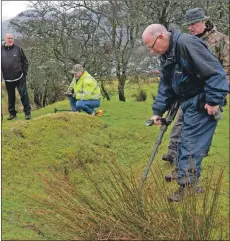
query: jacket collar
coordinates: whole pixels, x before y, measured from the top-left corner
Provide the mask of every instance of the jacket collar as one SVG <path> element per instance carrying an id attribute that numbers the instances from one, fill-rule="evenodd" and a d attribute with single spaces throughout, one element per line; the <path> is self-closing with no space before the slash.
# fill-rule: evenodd
<path id="1" fill-rule="evenodd" d="M 80 78 L 79 77 L 79 81 L 80 79 L 84 79 L 88 74 L 87 70 L 86 72 L 85 70 L 84 72 Z"/>
<path id="2" fill-rule="evenodd" d="M 3 45 L 4 48 L 7 49 L 12 49 L 14 47 L 14 43 L 12 46 L 7 46 L 6 43 L 6 41 Z"/>
<path id="3" fill-rule="evenodd" d="M 162 74 L 161 78 L 164 84 L 169 85 L 171 84 L 171 80 L 174 72 L 176 61 L 177 61 L 176 56 L 176 48 L 178 39 L 181 34 L 180 32 L 176 30 L 172 30 L 171 33 L 169 40 L 169 47 L 165 54 L 161 55 L 160 57 L 162 65 L 162 69 L 161 74 Z"/>
<path id="4" fill-rule="evenodd" d="M 211 34 L 215 32 L 217 32 L 216 26 L 215 26 L 211 29 L 207 29 L 200 37 L 201 39 L 205 39 Z"/>
<path id="5" fill-rule="evenodd" d="M 169 47 L 167 51 L 161 56 L 161 59 L 164 59 L 167 63 L 168 61 L 168 64 L 177 62 L 176 61 L 176 47 L 178 39 L 181 34 L 182 33 L 176 30 L 170 30 L 172 31 L 168 31 L 172 33 L 171 34 L 169 40 Z"/>
<path id="6" fill-rule="evenodd" d="M 169 57 L 174 58 L 176 55 L 176 49 L 177 41 L 179 37 L 181 34 L 182 33 L 176 30 L 171 30 L 170 33 L 171 31 L 171 35 L 169 41 L 169 47 L 167 52 L 166 53 L 167 57 Z"/>

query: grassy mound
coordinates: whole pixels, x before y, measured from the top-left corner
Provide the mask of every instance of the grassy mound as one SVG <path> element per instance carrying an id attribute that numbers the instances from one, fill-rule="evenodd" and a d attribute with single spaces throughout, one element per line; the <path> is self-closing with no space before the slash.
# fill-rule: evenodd
<path id="1" fill-rule="evenodd" d="M 159 131 L 158 127 L 147 127 L 143 124 L 152 114 L 151 107 L 152 101 L 151 94 L 156 92 L 156 85 L 145 87 L 149 97 L 145 102 L 137 102 L 131 96 L 136 92 L 135 88 L 127 90 L 127 102 L 119 102 L 116 95 L 108 102 L 102 99 L 103 116 L 99 118 L 71 112 L 53 113 L 54 107 L 63 108 L 69 108 L 68 101 L 59 102 L 42 109 L 33 111 L 31 121 L 24 121 L 24 114 L 18 114 L 18 119 L 8 122 L 5 117 L 2 124 L 2 239 L 33 240 L 63 239 L 59 232 L 53 232 L 49 233 L 45 224 L 46 220 L 45 215 L 42 222 L 34 213 L 34 209 L 42 210 L 47 209 L 47 214 L 53 208 L 55 212 L 55 217 L 62 215 L 57 205 L 65 205 L 65 211 L 72 210 L 67 205 L 75 205 L 76 198 L 73 194 L 70 198 L 65 190 L 74 190 L 69 187 L 76 187 L 73 192 L 83 192 L 82 196 L 87 202 L 84 211 L 89 212 L 93 211 L 88 207 L 99 206 L 103 212 L 109 206 L 119 200 L 115 194 L 106 205 L 97 191 L 105 185 L 109 191 L 113 182 L 108 186 L 108 178 L 113 176 L 110 170 L 106 170 L 107 164 L 117 162 L 122 173 L 129 176 L 131 168 L 133 177 L 122 183 L 133 183 L 133 192 L 143 172 L 150 155 Z M 228 218 L 229 192 L 229 170 L 228 163 L 229 153 L 228 146 L 229 134 L 228 130 L 229 122 L 228 105 L 224 112 L 224 118 L 218 125 L 209 157 L 204 159 L 203 163 L 202 184 L 210 183 L 210 168 L 226 168 L 223 177 L 223 182 L 218 201 L 218 213 Z M 112 218 L 110 224 L 115 226 L 112 231 L 105 226 L 100 228 L 108 236 L 96 235 L 93 230 L 97 230 L 102 223 L 102 216 L 96 216 L 97 224 L 92 228 L 92 238 L 132 238 L 146 239 L 155 237 L 149 230 L 153 222 L 149 216 L 149 222 L 148 235 L 141 236 L 143 227 L 136 223 L 139 229 L 133 232 L 128 228 L 130 236 L 125 236 L 125 229 L 116 229 L 117 218 Z M 170 132 L 170 128 L 165 136 L 154 163 L 154 168 L 158 167 L 161 171 L 158 177 L 163 177 L 172 167 L 168 164 L 160 160 L 162 155 L 166 152 Z M 148 178 L 148 184 L 145 188 L 145 192 L 159 190 L 154 175 Z M 154 195 L 146 195 L 147 210 L 152 209 L 153 214 L 154 207 L 149 205 L 162 202 L 164 196 L 154 202 Z M 215 189 L 215 182 L 218 178 L 218 171 L 213 173 L 210 189 Z M 177 184 L 166 184 L 167 193 L 175 190 Z M 78 234 L 78 238 L 88 237 L 84 231 Z M 65 239 L 74 239 L 74 232 L 69 236 L 65 235 Z M 125 220 L 123 216 L 122 225 L 133 226 L 128 221 L 125 225 Z M 134 207 L 135 197 L 127 204 Z M 86 216 L 82 215 L 77 221 L 81 222 Z M 46 205 L 39 203 L 44 198 Z M 97 188 L 91 184 L 96 180 Z M 120 203 L 119 211 L 125 203 Z M 119 182 L 115 186 L 115 191 L 117 186 L 122 186 Z M 56 179 L 50 174 L 55 172 Z M 75 200 L 67 203 L 68 198 Z M 89 168 L 90 174 L 84 174 Z M 115 209 L 116 217 L 120 215 Z M 52 183 L 54 188 L 49 190 Z M 133 213 L 133 217 L 140 218 Z M 120 237 L 117 231 L 121 230 Z M 148 225 L 146 219 L 143 223 Z M 129 189 L 124 189 L 125 194 Z M 40 197 L 34 200 L 34 196 Z M 100 206 L 100 202 L 105 204 Z M 119 221 L 117 225 L 121 227 Z M 67 179 L 68 183 L 63 181 Z"/>
<path id="2" fill-rule="evenodd" d="M 28 197 L 42 190 L 41 183 L 36 173 L 57 169 L 63 173 L 67 173 L 71 172 L 75 169 L 82 169 L 86 163 L 92 163 L 96 165 L 108 159 L 112 159 L 115 154 L 109 146 L 109 138 L 104 132 L 106 125 L 102 123 L 99 119 L 93 117 L 71 113 L 49 114 L 35 119 L 30 122 L 18 121 L 17 125 L 2 130 L 2 143 L 3 147 L 2 154 L 2 194 L 3 198 L 2 202 L 3 218 L 2 229 L 11 237 L 15 235 L 20 236 L 17 229 L 11 227 L 21 222 L 20 217 L 26 214 L 27 210 L 31 205 L 30 200 Z"/>

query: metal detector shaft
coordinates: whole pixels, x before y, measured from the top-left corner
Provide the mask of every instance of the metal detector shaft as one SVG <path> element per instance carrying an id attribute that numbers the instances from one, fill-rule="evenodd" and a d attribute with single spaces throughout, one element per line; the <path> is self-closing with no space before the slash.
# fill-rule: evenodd
<path id="1" fill-rule="evenodd" d="M 140 183 L 138 189 L 138 211 L 143 214 L 142 209 L 142 189 L 146 180 L 147 180 L 148 173 L 149 171 L 156 154 L 157 154 L 158 147 L 159 147 L 162 141 L 164 134 L 166 131 L 168 127 L 172 122 L 174 120 L 180 105 L 180 103 L 179 101 L 175 101 L 169 110 L 165 119 L 163 117 L 161 120 L 162 124 L 159 135 L 156 141 L 150 158 L 148 162 L 144 173 L 142 177 L 141 178 Z M 152 120 L 148 120 L 147 122 L 146 120 L 146 125 L 151 126 L 149 125 L 153 125 L 153 121 Z"/>
<path id="2" fill-rule="evenodd" d="M 54 108 L 54 113 L 59 112 L 72 112 L 72 110 L 70 109 L 60 109 Z"/>

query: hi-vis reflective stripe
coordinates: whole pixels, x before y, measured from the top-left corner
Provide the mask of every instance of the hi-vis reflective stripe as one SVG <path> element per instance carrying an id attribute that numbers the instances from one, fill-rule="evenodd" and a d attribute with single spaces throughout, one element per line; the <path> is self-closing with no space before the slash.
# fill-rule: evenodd
<path id="1" fill-rule="evenodd" d="M 83 94 L 92 94 L 94 92 L 88 91 L 83 91 Z"/>
<path id="2" fill-rule="evenodd" d="M 83 79 L 81 84 L 81 88 L 80 93 L 78 90 L 78 95 L 80 95 L 80 98 L 81 100 L 90 99 L 88 98 L 93 99 L 100 99 L 101 95 L 101 93 L 95 95 L 91 95 L 95 92 L 93 91 L 100 92 L 100 89 L 98 83 L 92 76 L 86 75 Z M 86 80 L 87 82 L 87 79 L 92 81 L 95 83 L 95 86 L 93 90 L 92 91 L 88 91 L 84 90 L 84 84 Z"/>
<path id="3" fill-rule="evenodd" d="M 81 100 L 84 100 L 84 96 L 88 94 L 92 95 L 91 94 L 94 92 L 90 92 L 84 91 L 86 92 L 81 93 Z M 102 96 L 100 92 L 99 94 L 93 95 L 90 97 L 93 99 L 98 99 Z"/>
<path id="4" fill-rule="evenodd" d="M 94 92 L 84 91 L 82 92 L 81 93 L 81 100 L 84 100 L 84 96 L 88 94 L 92 94 Z"/>
<path id="5" fill-rule="evenodd" d="M 92 99 L 99 99 L 101 96 L 100 92 L 99 94 L 92 96 Z"/>
<path id="6" fill-rule="evenodd" d="M 20 77 L 16 79 L 12 80 L 4 80 L 7 82 L 13 82 L 18 80 L 22 78 L 23 74 L 23 72 Z"/>
<path id="7" fill-rule="evenodd" d="M 84 96 L 87 94 L 85 93 L 87 92 L 83 91 L 84 80 L 87 79 L 92 79 L 92 80 L 94 79 L 90 76 L 86 76 L 83 81 L 82 83 L 81 94 L 80 92 L 81 96 L 81 100 L 84 100 Z M 91 91 L 91 93 L 92 93 L 92 92 Z"/>

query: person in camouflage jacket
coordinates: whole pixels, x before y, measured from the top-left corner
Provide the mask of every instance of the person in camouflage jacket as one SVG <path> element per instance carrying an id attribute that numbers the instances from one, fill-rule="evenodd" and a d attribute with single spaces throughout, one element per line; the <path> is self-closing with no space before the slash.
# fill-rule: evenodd
<path id="1" fill-rule="evenodd" d="M 230 65 L 229 50 L 230 52 L 229 43 L 229 37 L 222 33 L 218 31 L 211 21 L 207 20 L 206 22 L 202 22 L 200 23 L 204 25 L 204 31 L 198 34 L 194 34 L 195 35 L 203 40 L 207 45 L 209 49 L 219 61 L 220 61 L 223 66 L 226 73 L 229 84 L 230 86 Z M 194 25 L 198 23 L 196 23 L 188 25 L 188 29 L 191 34 L 193 34 L 194 28 Z"/>
<path id="2" fill-rule="evenodd" d="M 218 31 L 215 26 L 211 22 L 208 16 L 205 16 L 203 9 L 199 8 L 193 8 L 195 9 L 190 9 L 186 12 L 185 21 L 184 25 L 186 25 L 190 34 L 194 35 L 200 38 L 205 42 L 209 49 L 212 53 L 220 62 L 223 65 L 228 81 L 230 87 L 230 71 L 229 48 L 229 38 L 224 34 Z M 170 143 L 168 147 L 168 153 L 162 156 L 162 160 L 166 161 L 173 162 L 177 159 L 177 149 L 181 132 L 182 131 L 183 115 L 181 107 L 178 112 L 177 118 L 171 132 L 170 139 Z M 176 178 L 176 169 L 165 176 L 166 180 L 169 181 Z M 205 155 L 207 156 L 209 151 L 209 147 Z M 227 99 L 225 99 L 225 104 L 227 103 Z"/>

